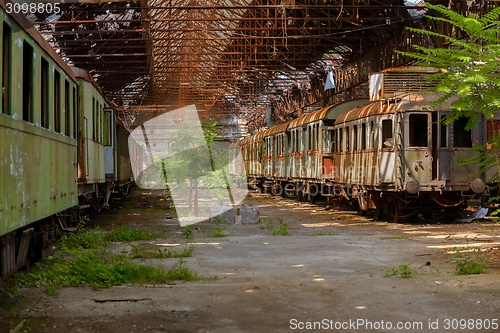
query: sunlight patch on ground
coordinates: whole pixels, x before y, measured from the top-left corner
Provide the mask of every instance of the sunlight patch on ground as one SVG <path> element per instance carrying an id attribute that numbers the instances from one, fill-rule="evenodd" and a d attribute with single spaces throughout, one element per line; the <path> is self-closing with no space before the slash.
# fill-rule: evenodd
<path id="1" fill-rule="evenodd" d="M 179 246 L 182 244 L 178 243 L 158 243 L 160 244 L 155 244 L 156 246 L 171 247 Z"/>
<path id="2" fill-rule="evenodd" d="M 496 245 L 500 245 L 500 242 L 489 242 L 487 243 L 469 243 L 465 244 L 463 243 L 459 243 L 443 245 L 428 245 L 427 248 L 440 249 L 442 249 L 447 250 L 447 249 L 451 250 L 456 247 L 462 248 L 465 245 L 470 248 L 479 248 L 483 248 L 490 247 Z M 448 251 L 448 253 L 453 253 L 456 251 Z"/>
<path id="3" fill-rule="evenodd" d="M 327 227 L 334 226 L 342 226 L 340 223 L 336 222 L 323 222 L 319 223 L 303 224 L 300 225 L 307 228 Z"/>

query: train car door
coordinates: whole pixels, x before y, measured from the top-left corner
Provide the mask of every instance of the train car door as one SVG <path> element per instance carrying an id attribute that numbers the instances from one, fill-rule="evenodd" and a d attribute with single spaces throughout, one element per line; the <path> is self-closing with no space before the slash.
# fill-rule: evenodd
<path id="1" fill-rule="evenodd" d="M 421 185 L 430 183 L 432 179 L 437 177 L 437 166 L 433 157 L 437 150 L 436 141 L 437 143 L 437 129 L 432 123 L 432 118 L 430 113 L 418 112 L 409 112 L 405 114 L 405 130 L 404 161 L 403 170 L 408 175 L 417 181 Z"/>
<path id="2" fill-rule="evenodd" d="M 380 124 L 381 131 L 380 135 L 381 139 L 379 145 L 379 154 L 378 158 L 379 162 L 379 181 L 382 183 L 393 183 L 394 181 L 395 160 L 394 145 L 393 121 L 392 116 L 384 116 L 386 117 L 381 117 Z"/>
<path id="3" fill-rule="evenodd" d="M 335 170 L 336 172 L 334 156 L 335 148 L 335 133 L 334 126 L 320 126 L 319 129 L 319 140 L 318 140 L 321 144 L 320 152 L 321 164 L 319 167 L 321 171 L 321 178 L 333 179 L 335 176 Z"/>
<path id="4" fill-rule="evenodd" d="M 116 175 L 117 173 L 115 167 L 117 163 L 115 163 L 115 159 L 116 155 L 115 152 L 117 147 L 115 147 L 115 123 L 114 110 L 110 108 L 106 108 L 104 111 L 104 136 L 103 140 L 104 146 L 105 166 L 105 170 L 106 178 L 112 181 L 116 180 Z"/>

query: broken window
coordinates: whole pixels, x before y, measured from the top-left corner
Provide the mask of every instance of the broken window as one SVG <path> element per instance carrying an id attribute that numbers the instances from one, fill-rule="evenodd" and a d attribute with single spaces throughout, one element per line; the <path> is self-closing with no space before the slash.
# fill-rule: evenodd
<path id="1" fill-rule="evenodd" d="M 394 144 L 393 141 L 392 120 L 390 119 L 384 119 L 382 122 L 382 148 L 393 148 Z"/>
<path id="2" fill-rule="evenodd" d="M 472 143 L 471 132 L 470 130 L 466 129 L 468 118 L 464 117 L 460 117 L 453 122 L 453 139 L 454 147 L 472 147 Z"/>
<path id="3" fill-rule="evenodd" d="M 409 114 L 409 143 L 410 147 L 428 147 L 428 114 Z"/>

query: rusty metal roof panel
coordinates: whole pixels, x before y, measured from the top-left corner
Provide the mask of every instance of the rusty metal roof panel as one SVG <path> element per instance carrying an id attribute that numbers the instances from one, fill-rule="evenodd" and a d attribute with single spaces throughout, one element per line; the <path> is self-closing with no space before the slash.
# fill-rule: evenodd
<path id="1" fill-rule="evenodd" d="M 289 125 L 295 120 L 291 120 L 291 121 L 286 122 L 272 127 L 268 133 L 266 133 L 266 136 L 275 135 L 279 133 L 284 132 L 288 129 Z"/>
<path id="2" fill-rule="evenodd" d="M 396 103 L 388 103 L 385 101 L 376 101 L 374 102 L 356 107 L 355 108 L 340 115 L 335 121 L 335 125 L 363 118 L 374 115 L 381 115 L 386 114 L 395 113 L 397 107 Z"/>
<path id="3" fill-rule="evenodd" d="M 367 104 L 370 101 L 367 99 L 354 99 L 341 103 L 333 105 L 328 106 L 324 108 L 309 114 L 300 117 L 292 121 L 289 128 L 295 128 L 309 123 L 318 121 L 326 119 L 334 120 L 347 110 L 351 109 L 359 105 Z"/>

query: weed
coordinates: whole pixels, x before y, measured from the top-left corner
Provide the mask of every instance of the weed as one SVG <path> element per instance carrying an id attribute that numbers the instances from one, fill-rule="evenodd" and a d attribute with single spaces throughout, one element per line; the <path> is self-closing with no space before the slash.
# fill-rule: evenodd
<path id="1" fill-rule="evenodd" d="M 411 268 L 411 264 L 402 264 L 396 268 L 392 268 L 388 270 L 384 276 L 386 278 L 398 275 L 403 278 L 409 278 L 412 273 L 415 271 Z"/>
<path id="2" fill-rule="evenodd" d="M 162 234 L 155 232 L 147 230 L 132 229 L 125 227 L 118 230 L 113 229 L 108 237 L 110 241 L 119 242 L 127 242 L 139 240 L 149 240 L 157 238 L 163 235 Z"/>
<path id="3" fill-rule="evenodd" d="M 264 220 L 260 219 L 259 224 L 259 228 L 262 229 L 268 229 L 270 228 L 270 224 L 268 222 L 264 222 Z"/>
<path id="4" fill-rule="evenodd" d="M 29 287 L 34 286 L 45 286 L 47 295 L 53 295 L 57 293 L 57 288 L 63 286 L 69 286 L 90 285 L 94 288 L 100 288 L 127 283 L 165 283 L 172 280 L 178 280 L 193 281 L 199 278 L 197 274 L 182 266 L 183 260 L 175 264 L 171 270 L 167 271 L 162 267 L 156 267 L 135 263 L 126 257 L 121 255 L 115 255 L 104 252 L 98 254 L 91 251 L 84 251 L 66 260 L 59 258 L 54 258 L 37 263 L 35 268 L 31 271 L 27 273 L 20 273 L 15 276 L 16 281 L 16 285 Z M 193 251 L 188 248 L 187 252 Z"/>
<path id="5" fill-rule="evenodd" d="M 184 249 L 180 252 L 173 251 L 166 248 L 162 249 L 157 246 L 153 244 L 149 244 L 145 246 L 132 246 L 131 258 L 135 259 L 136 258 L 156 258 L 160 259 L 167 258 L 182 258 L 191 257 L 194 249 L 194 247 L 190 246 Z"/>
<path id="6" fill-rule="evenodd" d="M 213 217 L 213 221 L 216 225 L 220 225 L 222 222 L 222 216 L 220 215 L 216 215 L 218 216 Z"/>
<path id="7" fill-rule="evenodd" d="M 189 241 L 190 240 L 194 239 L 193 230 L 194 229 L 190 226 L 185 226 L 187 227 L 184 227 L 181 233 L 181 236 L 185 238 L 185 239 Z"/>
<path id="8" fill-rule="evenodd" d="M 397 236 L 392 236 L 380 237 L 381 240 L 405 240 L 409 239 L 409 236 L 407 235 L 401 235 Z"/>
<path id="9" fill-rule="evenodd" d="M 197 273 L 190 270 L 186 267 L 183 266 L 185 262 L 183 259 L 178 260 L 167 273 L 168 280 L 176 280 L 191 281 L 195 281 L 200 279 Z"/>
<path id="10" fill-rule="evenodd" d="M 281 218 L 277 218 L 277 219 L 279 222 L 279 226 L 280 227 L 276 228 L 269 227 L 269 229 L 272 233 L 272 235 L 276 235 L 287 236 L 291 235 L 287 228 L 288 227 L 288 223 L 284 222 L 285 221 Z"/>
<path id="11" fill-rule="evenodd" d="M 341 235 L 338 233 L 327 233 L 320 231 L 318 231 L 312 234 L 308 234 L 311 236 L 337 236 Z"/>
<path id="12" fill-rule="evenodd" d="M 230 234 L 227 233 L 223 230 L 219 228 L 217 229 L 216 229 L 212 232 L 210 236 L 213 237 L 226 237 Z"/>
<path id="13" fill-rule="evenodd" d="M 93 230 L 86 230 L 79 228 L 77 233 L 73 234 L 67 234 L 61 237 L 59 242 L 60 246 L 63 251 L 67 251 L 77 249 L 98 249 L 106 246 L 108 242 L 106 235 L 103 231 L 97 228 Z"/>
<path id="14" fill-rule="evenodd" d="M 478 248 L 474 249 L 467 247 L 454 247 L 453 250 L 455 253 L 453 257 L 456 263 L 455 271 L 460 275 L 480 274 L 487 266 L 484 262 L 484 258 L 482 256 L 479 260 L 475 260 L 474 256 L 482 251 Z"/>

